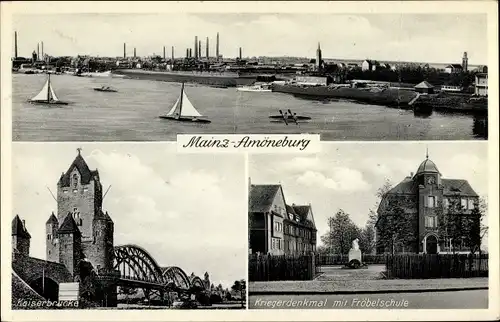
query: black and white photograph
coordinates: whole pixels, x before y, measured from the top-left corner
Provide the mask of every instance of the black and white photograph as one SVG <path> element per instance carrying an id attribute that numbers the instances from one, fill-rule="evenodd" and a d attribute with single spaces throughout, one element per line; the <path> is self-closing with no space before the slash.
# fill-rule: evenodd
<path id="1" fill-rule="evenodd" d="M 246 307 L 246 217 L 233 215 L 244 212 L 246 208 L 245 194 L 244 159 L 242 155 L 222 156 L 207 155 L 203 156 L 177 155 L 174 144 L 85 144 L 81 146 L 73 144 L 23 144 L 14 144 L 12 236 L 12 308 L 18 310 L 41 309 L 242 309 Z"/>
<path id="2" fill-rule="evenodd" d="M 433 140 L 484 140 L 488 138 L 488 64 L 487 15 L 478 13 L 434 14 L 395 13 L 379 14 L 245 13 L 179 13 L 146 14 L 15 14 L 12 19 L 12 137 L 14 141 L 176 141 L 176 134 L 298 134 L 302 133 L 319 134 L 324 141 Z"/>
<path id="3" fill-rule="evenodd" d="M 487 144 L 468 142 L 448 143 L 419 143 L 407 144 L 391 143 L 323 144 L 322 153 L 302 156 L 256 155 L 249 157 L 249 207 L 248 211 L 249 255 L 249 309 L 488 309 L 488 177 Z"/>

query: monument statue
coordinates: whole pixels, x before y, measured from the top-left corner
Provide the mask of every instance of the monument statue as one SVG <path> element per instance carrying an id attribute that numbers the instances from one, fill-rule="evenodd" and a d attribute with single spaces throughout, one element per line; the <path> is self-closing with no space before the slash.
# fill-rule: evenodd
<path id="1" fill-rule="evenodd" d="M 352 243 L 352 249 L 355 250 L 359 250 L 359 239 L 357 238 L 353 240 Z"/>

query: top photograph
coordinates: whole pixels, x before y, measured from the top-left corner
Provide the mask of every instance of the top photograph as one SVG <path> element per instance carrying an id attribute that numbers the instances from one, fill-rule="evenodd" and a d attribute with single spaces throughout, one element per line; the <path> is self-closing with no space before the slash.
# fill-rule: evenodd
<path id="1" fill-rule="evenodd" d="M 386 14 L 206 13 L 110 14 L 83 13 L 79 14 L 17 14 L 12 16 L 11 32 L 12 36 L 12 141 L 175 141 L 178 134 L 319 134 L 322 141 L 479 140 L 488 140 L 488 53 L 487 14 L 464 13 L 452 14 Z"/>

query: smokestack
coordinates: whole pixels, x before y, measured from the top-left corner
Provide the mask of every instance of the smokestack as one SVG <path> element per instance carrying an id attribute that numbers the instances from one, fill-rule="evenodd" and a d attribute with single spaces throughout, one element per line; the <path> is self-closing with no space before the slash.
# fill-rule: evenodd
<path id="1" fill-rule="evenodd" d="M 200 60 L 202 56 L 201 53 L 201 39 L 198 43 L 198 57 Z"/>
<path id="2" fill-rule="evenodd" d="M 217 31 L 216 44 L 216 60 L 219 61 L 219 34 Z"/>
<path id="3" fill-rule="evenodd" d="M 126 58 L 126 43 L 124 43 L 123 46 L 123 58 Z"/>
<path id="4" fill-rule="evenodd" d="M 195 36 L 194 46 L 195 58 L 198 58 L 198 49 L 197 51 L 198 47 L 198 38 L 199 37 Z"/>
<path id="5" fill-rule="evenodd" d="M 172 46 L 171 49 L 172 65 L 174 61 L 174 46 Z"/>
<path id="6" fill-rule="evenodd" d="M 163 46 L 163 59 L 166 60 L 166 48 L 167 47 Z"/>
<path id="7" fill-rule="evenodd" d="M 39 45 L 37 42 L 37 60 L 40 60 L 40 54 L 39 56 L 40 52 L 39 49 Z"/>
<path id="8" fill-rule="evenodd" d="M 191 58 L 192 56 L 192 48 L 189 48 L 189 53 L 188 57 Z"/>
<path id="9" fill-rule="evenodd" d="M 242 57 L 242 49 L 243 48 L 239 47 L 239 58 L 241 61 Z"/>
<path id="10" fill-rule="evenodd" d="M 17 31 L 15 31 L 14 39 L 15 43 L 15 51 L 14 55 L 16 59 L 18 56 L 18 51 L 17 36 Z"/>
<path id="11" fill-rule="evenodd" d="M 41 45 L 41 55 L 43 61 L 44 58 L 44 44 L 42 40 Z"/>
<path id="12" fill-rule="evenodd" d="M 136 48 L 134 46 L 134 58 L 136 58 Z"/>
<path id="13" fill-rule="evenodd" d="M 209 39 L 207 36 L 206 41 L 206 56 L 208 62 L 209 59 Z"/>

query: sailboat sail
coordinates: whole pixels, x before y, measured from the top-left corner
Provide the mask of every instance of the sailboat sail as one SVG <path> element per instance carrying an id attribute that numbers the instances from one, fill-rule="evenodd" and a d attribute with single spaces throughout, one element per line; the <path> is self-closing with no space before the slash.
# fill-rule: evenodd
<path id="1" fill-rule="evenodd" d="M 171 109 L 167 114 L 168 115 L 175 115 L 173 114 L 178 113 L 180 102 L 180 95 L 179 97 L 174 105 Z"/>
<path id="2" fill-rule="evenodd" d="M 182 103 L 181 116 L 199 117 L 202 116 L 195 108 L 189 100 L 187 96 L 183 90 L 182 96 L 183 94 Z"/>
<path id="3" fill-rule="evenodd" d="M 48 79 L 45 84 L 41 91 L 34 97 L 30 100 L 33 101 L 59 101 L 59 100 L 54 91 L 52 87 L 49 79 Z"/>
<path id="4" fill-rule="evenodd" d="M 46 101 L 50 98 L 48 97 L 49 93 L 49 80 L 47 80 L 44 86 L 40 92 L 34 97 L 33 96 L 32 101 Z"/>
<path id="5" fill-rule="evenodd" d="M 168 113 L 167 115 L 171 116 L 176 115 L 176 116 L 189 117 L 200 117 L 202 116 L 195 108 L 189 100 L 185 92 L 183 90 L 182 93 L 182 102 L 181 100 L 181 96 L 179 96 L 179 97 L 174 105 Z M 179 111 L 180 109 L 180 115 L 178 115 Z"/>

